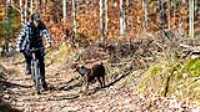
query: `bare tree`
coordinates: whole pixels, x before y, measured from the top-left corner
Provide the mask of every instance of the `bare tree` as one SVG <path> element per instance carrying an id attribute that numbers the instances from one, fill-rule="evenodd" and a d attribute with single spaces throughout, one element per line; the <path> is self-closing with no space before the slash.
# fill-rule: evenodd
<path id="1" fill-rule="evenodd" d="M 21 15 L 20 13 L 21 17 L 21 24 L 25 23 L 24 22 L 24 16 L 23 11 L 24 13 L 23 8 L 24 10 L 23 5 L 23 4 L 22 0 L 18 1 L 20 2 L 20 11 Z"/>
<path id="2" fill-rule="evenodd" d="M 44 0 L 45 3 L 43 4 L 45 4 L 44 11 L 45 9 L 44 13 L 46 16 L 47 8 L 47 0 Z"/>
<path id="3" fill-rule="evenodd" d="M 42 0 L 39 0 L 39 10 L 42 14 Z"/>
<path id="4" fill-rule="evenodd" d="M 143 0 L 144 10 L 144 29 L 146 30 L 148 26 L 148 0 Z"/>
<path id="5" fill-rule="evenodd" d="M 194 38 L 194 0 L 189 0 L 189 36 L 192 38 Z"/>
<path id="6" fill-rule="evenodd" d="M 63 0 L 63 19 L 64 23 L 66 23 L 67 15 L 67 1 L 65 0 Z"/>
<path id="7" fill-rule="evenodd" d="M 171 30 L 171 0 L 169 0 L 168 5 L 168 29 Z"/>
<path id="8" fill-rule="evenodd" d="M 4 3 L 5 7 L 5 17 L 7 17 L 8 7 L 8 2 L 10 1 L 6 0 L 5 5 Z"/>
<path id="9" fill-rule="evenodd" d="M 30 14 L 34 13 L 33 12 L 33 0 L 31 0 L 30 3 Z"/>
<path id="10" fill-rule="evenodd" d="M 77 9 L 76 4 L 77 6 L 76 1 L 77 0 L 72 0 L 72 9 L 73 23 L 73 30 L 75 38 L 76 38 L 77 34 L 77 24 L 76 17 Z"/>
<path id="11" fill-rule="evenodd" d="M 125 0 L 120 0 L 120 34 L 121 36 L 125 36 L 126 30 L 126 18 L 125 20 L 126 17 L 125 8 L 126 4 L 125 6 Z"/>
<path id="12" fill-rule="evenodd" d="M 100 27 L 101 37 L 101 41 L 104 41 L 106 39 L 107 33 L 107 0 L 100 0 L 99 4 L 100 6 Z"/>
<path id="13" fill-rule="evenodd" d="M 35 4 L 34 2 L 35 6 L 35 9 L 37 12 L 38 8 L 38 0 L 35 0 Z"/>
<path id="14" fill-rule="evenodd" d="M 28 11 L 28 0 L 25 0 L 25 7 L 24 14 L 25 18 L 24 23 L 26 24 L 27 23 Z"/>
<path id="15" fill-rule="evenodd" d="M 126 2 L 126 6 L 128 7 L 132 5 L 132 0 L 125 0 Z"/>
<path id="16" fill-rule="evenodd" d="M 164 3 L 164 1 L 163 0 L 159 0 L 159 4 L 160 14 L 160 27 L 162 31 L 164 31 L 165 17 Z"/>
<path id="17" fill-rule="evenodd" d="M 176 26 L 176 11 L 177 7 L 175 2 L 174 4 L 174 10 L 173 15 L 175 20 L 174 23 L 175 28 Z"/>

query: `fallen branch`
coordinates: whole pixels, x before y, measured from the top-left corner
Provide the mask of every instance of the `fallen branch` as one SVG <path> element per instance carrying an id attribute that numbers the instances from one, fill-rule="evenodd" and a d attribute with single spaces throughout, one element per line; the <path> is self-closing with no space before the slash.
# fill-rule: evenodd
<path id="1" fill-rule="evenodd" d="M 0 80 L 0 85 L 4 85 L 8 87 L 18 87 L 27 88 L 31 88 L 33 86 L 22 85 L 18 84 L 5 81 Z"/>
<path id="2" fill-rule="evenodd" d="M 183 44 L 178 45 L 186 50 L 183 51 L 183 55 L 182 56 L 183 58 L 187 57 L 198 58 L 200 57 L 200 46 L 191 46 Z"/>
<path id="3" fill-rule="evenodd" d="M 200 53 L 200 46 L 191 46 L 183 44 L 180 44 L 180 47 L 182 47 L 188 51 L 192 52 L 196 54 L 196 53 Z"/>

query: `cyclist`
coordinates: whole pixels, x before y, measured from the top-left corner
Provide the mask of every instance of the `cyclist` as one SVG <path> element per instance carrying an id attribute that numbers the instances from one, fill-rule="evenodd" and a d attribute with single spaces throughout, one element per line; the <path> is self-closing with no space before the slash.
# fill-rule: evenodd
<path id="1" fill-rule="evenodd" d="M 43 41 L 43 37 L 44 38 L 48 41 L 48 44 L 50 48 L 52 45 L 52 39 L 46 27 L 42 21 L 41 22 L 40 14 L 38 13 L 33 13 L 30 18 L 30 21 L 26 24 L 24 26 L 22 29 L 22 30 L 19 35 L 17 45 L 17 50 L 23 54 L 25 58 L 26 64 L 26 74 L 29 75 L 31 74 L 31 62 L 32 58 L 31 53 L 31 49 L 36 48 L 36 49 L 39 48 L 40 50 L 36 52 L 36 56 L 39 61 L 40 67 L 41 76 L 42 80 L 42 85 L 45 90 L 47 89 L 47 84 L 45 80 L 45 70 L 44 55 L 45 49 Z"/>

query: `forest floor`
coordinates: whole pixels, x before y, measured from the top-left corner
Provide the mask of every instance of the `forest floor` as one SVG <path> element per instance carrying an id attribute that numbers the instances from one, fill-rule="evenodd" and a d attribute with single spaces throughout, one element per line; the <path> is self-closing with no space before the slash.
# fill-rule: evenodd
<path id="1" fill-rule="evenodd" d="M 2 99 L 9 103 L 15 108 L 25 112 L 83 112 L 159 112 L 200 112 L 200 109 L 189 102 L 179 101 L 174 97 L 156 97 L 153 93 L 145 96 L 138 93 L 137 90 L 137 86 L 141 79 L 144 70 L 136 69 L 126 73 L 127 70 L 125 68 L 125 73 L 121 72 L 111 78 L 107 77 L 106 84 L 109 85 L 105 88 L 101 89 L 98 88 L 98 84 L 93 84 L 90 89 L 91 94 L 87 95 L 80 92 L 82 86 L 80 82 L 80 78 L 78 73 L 74 73 L 71 69 L 62 64 L 57 63 L 47 64 L 46 69 L 46 80 L 50 89 L 39 95 L 36 94 L 31 77 L 24 74 L 24 64 L 23 60 L 17 58 L 12 57 L 8 58 L 0 58 L 1 65 L 5 67 L 6 70 L 10 71 L 6 78 L 6 82 L 9 84 L 5 84 L 5 89 L 1 95 Z M 143 46 L 146 48 L 151 48 L 147 47 Z M 112 69 L 117 69 L 116 67 Z M 122 67 L 125 65 L 121 65 Z"/>

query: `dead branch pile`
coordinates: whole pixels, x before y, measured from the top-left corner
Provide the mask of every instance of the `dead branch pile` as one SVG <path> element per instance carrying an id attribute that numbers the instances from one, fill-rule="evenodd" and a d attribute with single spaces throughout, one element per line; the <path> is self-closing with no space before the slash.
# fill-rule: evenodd
<path id="1" fill-rule="evenodd" d="M 200 56 L 200 41 L 197 39 L 186 39 L 181 37 L 181 38 L 174 37 L 174 38 L 169 39 L 157 38 L 139 39 L 131 40 L 124 42 L 120 41 L 116 42 L 107 42 L 107 44 L 92 44 L 82 49 L 80 53 L 79 51 L 80 60 L 85 64 L 90 64 L 94 63 L 98 61 L 108 62 L 113 67 L 120 67 L 124 66 L 128 64 L 132 66 L 135 69 L 133 70 L 148 68 L 148 67 L 151 63 L 156 61 L 159 57 L 170 57 L 174 56 L 178 58 L 184 58 L 195 54 L 196 57 L 196 55 Z"/>
<path id="2" fill-rule="evenodd" d="M 183 53 L 182 57 L 185 57 L 198 58 L 200 57 L 200 39 L 196 38 L 198 39 L 196 39 L 190 40 L 192 39 L 182 42 L 184 43 L 179 44 L 179 46 L 183 49 Z"/>

